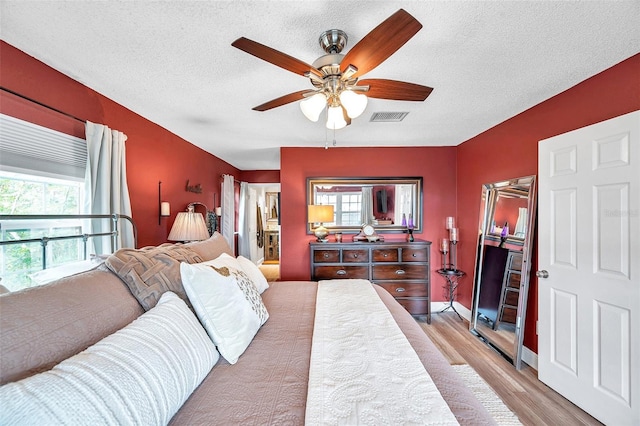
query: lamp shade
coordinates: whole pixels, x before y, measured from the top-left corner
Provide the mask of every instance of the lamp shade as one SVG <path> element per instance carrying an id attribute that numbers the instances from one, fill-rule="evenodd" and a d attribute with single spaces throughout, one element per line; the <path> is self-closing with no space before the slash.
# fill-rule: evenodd
<path id="1" fill-rule="evenodd" d="M 329 107 L 328 110 L 326 128 L 334 130 L 338 130 L 344 128 L 347 124 L 344 118 L 343 111 L 341 106 L 336 106 L 334 107 Z"/>
<path id="2" fill-rule="evenodd" d="M 318 121 L 320 113 L 322 112 L 326 105 L 327 99 L 325 95 L 321 93 L 318 93 L 314 95 L 307 98 L 300 102 L 300 107 L 304 115 L 310 120 L 314 122 Z"/>
<path id="3" fill-rule="evenodd" d="M 334 218 L 334 210 L 333 205 L 308 205 L 308 223 L 322 223 L 333 222 Z"/>
<path id="4" fill-rule="evenodd" d="M 368 99 L 365 95 L 356 93 L 351 90 L 343 90 L 340 95 L 340 100 L 341 104 L 345 107 L 348 116 L 353 119 L 361 115 L 364 111 L 367 105 Z"/>
<path id="5" fill-rule="evenodd" d="M 174 241 L 198 241 L 208 239 L 209 235 L 204 219 L 201 213 L 196 213 L 193 206 L 189 206 L 188 211 L 178 213 L 167 240 Z"/>

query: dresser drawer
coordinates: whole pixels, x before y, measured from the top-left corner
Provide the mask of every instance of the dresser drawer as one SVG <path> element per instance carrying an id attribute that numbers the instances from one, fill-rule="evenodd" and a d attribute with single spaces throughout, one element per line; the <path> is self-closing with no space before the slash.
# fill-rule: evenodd
<path id="1" fill-rule="evenodd" d="M 428 253 L 426 249 L 422 248 L 421 249 L 403 248 L 402 251 L 402 262 L 426 262 L 428 258 Z"/>
<path id="2" fill-rule="evenodd" d="M 314 280 L 335 279 L 352 279 L 356 278 L 361 279 L 368 279 L 368 266 L 314 266 Z"/>
<path id="3" fill-rule="evenodd" d="M 519 291 L 512 291 L 508 290 L 506 291 L 505 304 L 514 307 L 518 307 Z"/>
<path id="4" fill-rule="evenodd" d="M 336 263 L 340 261 L 340 250 L 314 250 L 314 263 Z"/>
<path id="5" fill-rule="evenodd" d="M 428 299 L 424 299 L 404 298 L 398 297 L 396 299 L 400 305 L 402 305 L 410 314 L 415 315 L 430 315 L 430 303 Z"/>
<path id="6" fill-rule="evenodd" d="M 373 280 L 404 280 L 419 279 L 426 280 L 428 275 L 428 269 L 427 265 L 396 264 L 386 265 L 378 264 L 373 266 L 373 271 L 372 276 Z"/>
<path id="7" fill-rule="evenodd" d="M 523 254 L 521 253 L 511 253 L 511 255 L 509 261 L 508 269 L 510 269 L 520 271 L 522 268 L 522 260 Z"/>
<path id="8" fill-rule="evenodd" d="M 517 309 L 514 308 L 504 307 L 502 313 L 500 320 L 502 322 L 510 323 L 514 324 L 516 321 L 517 313 Z"/>
<path id="9" fill-rule="evenodd" d="M 429 296 L 427 287 L 427 283 L 423 283 L 387 282 L 376 282 L 376 284 L 384 288 L 391 294 L 395 297 L 427 297 Z"/>
<path id="10" fill-rule="evenodd" d="M 346 263 L 369 263 L 369 251 L 365 249 L 358 250 L 352 249 L 344 249 L 342 252 L 342 261 Z"/>
<path id="11" fill-rule="evenodd" d="M 507 280 L 507 285 L 509 288 L 518 289 L 520 288 L 521 274 L 516 272 L 513 272 L 509 271 L 508 274 Z"/>
<path id="12" fill-rule="evenodd" d="M 398 252 L 397 248 L 391 248 L 387 249 L 372 249 L 372 257 L 374 262 L 398 262 Z"/>

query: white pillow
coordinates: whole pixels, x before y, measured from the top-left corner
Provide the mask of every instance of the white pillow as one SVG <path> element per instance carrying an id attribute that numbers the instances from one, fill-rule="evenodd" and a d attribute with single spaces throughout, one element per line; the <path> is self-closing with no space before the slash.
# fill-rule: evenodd
<path id="1" fill-rule="evenodd" d="M 193 391 L 209 372 L 218 359 L 219 355 L 196 318 L 183 301 L 173 293 L 166 292 L 156 306 L 125 327 L 78 354 L 62 362 L 49 371 L 0 387 L 0 424 L 147 424 L 152 425 L 167 424 Z"/>
<path id="2" fill-rule="evenodd" d="M 188 297 L 198 317 L 222 356 L 231 364 L 235 364 L 240 356 L 246 349 L 261 326 L 268 318 L 268 313 L 255 286 L 243 271 L 233 264 L 238 262 L 232 256 L 221 256 L 217 259 L 197 264 L 191 264 L 181 263 L 181 278 Z"/>
<path id="3" fill-rule="evenodd" d="M 253 261 L 242 256 L 238 256 L 237 259 L 242 269 L 249 277 L 252 280 L 258 291 L 261 295 L 269 286 L 265 277 L 260 270 Z"/>

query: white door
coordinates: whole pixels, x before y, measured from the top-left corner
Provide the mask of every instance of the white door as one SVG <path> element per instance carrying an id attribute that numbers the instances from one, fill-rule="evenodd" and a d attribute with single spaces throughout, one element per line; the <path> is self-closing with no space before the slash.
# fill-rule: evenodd
<path id="1" fill-rule="evenodd" d="M 538 374 L 541 380 L 603 423 L 611 425 L 640 425 L 640 112 L 635 112 L 541 141 L 539 145 L 539 242 L 538 246 L 539 332 Z"/>

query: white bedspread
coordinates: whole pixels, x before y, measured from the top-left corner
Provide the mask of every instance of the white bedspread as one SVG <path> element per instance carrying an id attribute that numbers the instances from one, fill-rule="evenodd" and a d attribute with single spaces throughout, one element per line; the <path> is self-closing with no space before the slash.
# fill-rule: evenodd
<path id="1" fill-rule="evenodd" d="M 410 344 L 368 280 L 332 280 L 319 282 L 318 289 L 314 333 L 313 338 L 305 421 L 307 425 L 457 425 L 458 423 Z"/>

